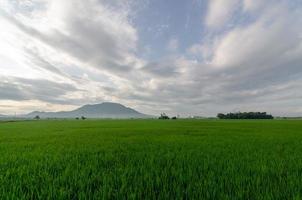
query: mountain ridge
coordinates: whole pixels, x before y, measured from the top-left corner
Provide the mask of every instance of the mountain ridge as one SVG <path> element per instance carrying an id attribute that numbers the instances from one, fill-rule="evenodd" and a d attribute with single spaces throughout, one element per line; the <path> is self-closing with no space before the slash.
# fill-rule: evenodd
<path id="1" fill-rule="evenodd" d="M 145 114 L 144 114 L 137 111 L 131 108 L 118 103 L 108 102 L 102 102 L 104 103 L 94 104 L 87 104 L 80 107 L 76 109 L 69 111 L 48 112 L 42 111 L 34 111 L 24 115 L 19 116 L 25 118 L 33 118 L 37 116 L 37 115 L 41 118 L 75 118 L 83 116 L 87 118 L 150 118 L 153 116 Z"/>

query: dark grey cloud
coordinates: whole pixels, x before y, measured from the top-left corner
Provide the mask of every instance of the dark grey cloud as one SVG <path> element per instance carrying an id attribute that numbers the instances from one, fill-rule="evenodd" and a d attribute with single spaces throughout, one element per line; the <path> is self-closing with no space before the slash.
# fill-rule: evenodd
<path id="1" fill-rule="evenodd" d="M 78 91 L 78 89 L 71 85 L 66 83 L 61 83 L 50 81 L 43 79 L 38 79 L 12 78 L 13 77 L 8 78 L 2 77 L 0 84 L 0 100 L 12 100 L 16 101 L 23 100 L 39 100 L 52 103 L 59 103 L 63 104 L 69 101 L 61 97 L 69 92 Z"/>
<path id="2" fill-rule="evenodd" d="M 5 100 L 25 100 L 27 99 L 23 92 L 22 91 L 17 84 L 5 82 L 0 82 L 0 99 Z"/>
<path id="3" fill-rule="evenodd" d="M 159 62 L 151 62 L 146 64 L 142 69 L 144 71 L 148 73 L 149 73 L 154 76 L 165 77 L 171 77 L 176 76 L 180 73 L 177 70 L 177 68 L 173 62 L 169 61 L 167 62 L 161 61 Z"/>

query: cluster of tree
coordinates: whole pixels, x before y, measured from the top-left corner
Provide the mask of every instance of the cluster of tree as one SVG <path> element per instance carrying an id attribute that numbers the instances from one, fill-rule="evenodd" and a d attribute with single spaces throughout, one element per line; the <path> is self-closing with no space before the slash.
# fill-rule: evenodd
<path id="1" fill-rule="evenodd" d="M 80 117 L 82 118 L 80 119 L 85 120 L 87 118 L 83 116 Z M 81 118 L 78 117 L 76 117 L 76 120 L 78 120 Z"/>
<path id="2" fill-rule="evenodd" d="M 224 114 L 220 113 L 216 116 L 220 119 L 273 119 L 274 117 L 272 115 L 268 114 L 265 112 L 239 112 L 237 113 L 232 113 Z"/>
<path id="3" fill-rule="evenodd" d="M 167 120 L 171 118 L 170 117 L 164 113 L 161 113 L 159 119 Z"/>
<path id="4" fill-rule="evenodd" d="M 159 119 L 168 120 L 171 118 L 170 117 L 164 113 L 163 113 L 161 114 L 160 115 Z M 175 116 L 170 119 L 174 120 L 175 120 L 178 118 Z"/>

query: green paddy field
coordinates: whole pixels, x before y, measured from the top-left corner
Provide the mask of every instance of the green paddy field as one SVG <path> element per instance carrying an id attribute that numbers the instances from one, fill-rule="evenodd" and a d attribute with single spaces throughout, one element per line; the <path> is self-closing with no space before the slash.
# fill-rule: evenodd
<path id="1" fill-rule="evenodd" d="M 194 120 L 95 120 L 77 121 L 73 120 L 51 121 L 0 122 L 0 199 L 155 199 L 288 199 L 302 199 L 302 120 L 262 120 L 242 121 Z"/>

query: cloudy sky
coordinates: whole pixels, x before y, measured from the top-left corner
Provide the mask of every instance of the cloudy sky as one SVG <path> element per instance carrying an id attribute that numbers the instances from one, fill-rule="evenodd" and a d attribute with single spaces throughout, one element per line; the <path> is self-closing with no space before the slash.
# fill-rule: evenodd
<path id="1" fill-rule="evenodd" d="M 214 116 L 219 112 L 250 111 L 266 111 L 276 115 L 284 115 L 291 116 L 302 115 L 302 0 L 147 0 L 0 0 L 0 113 L 5 114 L 24 113 L 35 110 L 54 111 L 73 109 L 81 105 L 104 102 L 118 102 L 149 114 L 164 112 L 171 114 Z"/>

